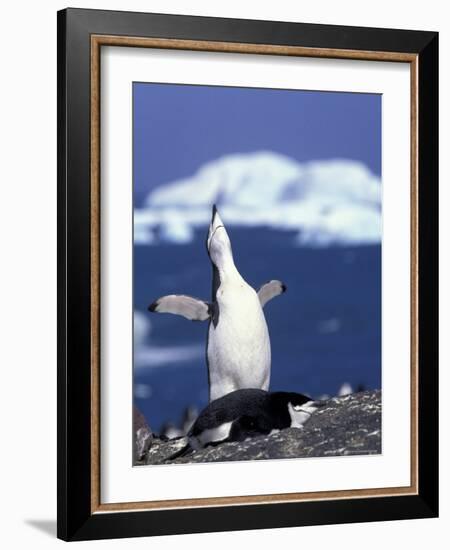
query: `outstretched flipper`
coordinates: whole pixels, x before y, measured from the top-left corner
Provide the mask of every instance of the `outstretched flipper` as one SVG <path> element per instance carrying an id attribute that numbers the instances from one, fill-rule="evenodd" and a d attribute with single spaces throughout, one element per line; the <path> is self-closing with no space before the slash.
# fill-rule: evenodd
<path id="1" fill-rule="evenodd" d="M 210 318 L 210 304 L 202 300 L 188 296 L 182 295 L 167 295 L 158 299 L 149 306 L 147 310 L 162 313 L 170 313 L 183 316 L 187 319 L 194 321 L 204 321 Z"/>
<path id="2" fill-rule="evenodd" d="M 261 307 L 264 307 L 266 303 L 275 297 L 285 292 L 287 287 L 281 281 L 277 280 L 272 280 L 260 287 L 257 292 L 261 305 Z"/>

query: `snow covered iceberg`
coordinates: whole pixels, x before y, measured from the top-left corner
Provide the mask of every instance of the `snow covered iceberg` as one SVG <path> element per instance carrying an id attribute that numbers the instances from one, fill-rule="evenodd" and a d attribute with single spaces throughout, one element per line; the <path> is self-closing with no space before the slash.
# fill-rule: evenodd
<path id="1" fill-rule="evenodd" d="M 191 242 L 195 234 L 195 229 L 209 225 L 212 204 L 217 203 L 224 222 L 230 226 L 264 226 L 276 229 L 297 231 L 297 243 L 307 246 L 319 246 L 376 243 L 381 241 L 381 181 L 362 163 L 347 159 L 324 160 L 301 163 L 283 155 L 269 151 L 228 155 L 203 165 L 194 175 L 155 188 L 147 197 L 143 208 L 136 209 L 134 214 L 135 240 L 136 244 L 156 244 L 161 241 L 181 244 Z"/>

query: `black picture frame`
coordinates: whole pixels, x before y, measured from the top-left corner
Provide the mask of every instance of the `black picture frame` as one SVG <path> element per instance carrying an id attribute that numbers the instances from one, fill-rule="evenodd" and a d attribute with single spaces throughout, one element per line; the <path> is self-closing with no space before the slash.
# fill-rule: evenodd
<path id="1" fill-rule="evenodd" d="M 64 540 L 80 540 L 282 527 L 436 517 L 438 513 L 438 33 L 430 32 L 260 21 L 78 9 L 67 9 L 58 12 L 58 359 L 58 511 L 57 536 Z M 371 498 L 349 498 L 311 501 L 218 506 L 95 513 L 92 508 L 92 484 L 96 482 L 93 471 L 90 434 L 92 429 L 91 398 L 92 394 L 91 285 L 91 42 L 91 35 L 106 35 L 287 46 L 371 52 L 398 52 L 417 56 L 418 101 L 417 105 L 418 217 L 418 392 L 418 494 Z"/>

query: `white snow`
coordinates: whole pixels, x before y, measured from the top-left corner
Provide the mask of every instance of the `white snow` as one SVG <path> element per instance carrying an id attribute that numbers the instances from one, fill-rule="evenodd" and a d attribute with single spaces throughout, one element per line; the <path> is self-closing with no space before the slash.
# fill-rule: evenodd
<path id="1" fill-rule="evenodd" d="M 151 328 L 152 328 L 150 320 L 141 312 L 137 310 L 134 310 L 134 322 L 133 326 L 134 332 L 134 337 L 133 339 L 135 348 L 139 347 L 145 344 L 151 332 Z"/>
<path id="2" fill-rule="evenodd" d="M 375 243 L 381 241 L 381 181 L 361 162 L 343 159 L 325 160 L 301 163 L 278 153 L 265 151 L 253 153 L 229 155 L 205 164 L 192 176 L 157 187 L 147 197 L 143 208 L 134 210 L 135 242 L 141 244 L 155 244 L 161 241 L 183 244 L 192 241 L 195 229 L 209 224 L 212 204 L 216 203 L 226 224 L 232 226 L 265 226 L 282 230 L 297 230 L 297 244 L 311 246 L 327 246 L 337 244 L 352 244 Z"/>

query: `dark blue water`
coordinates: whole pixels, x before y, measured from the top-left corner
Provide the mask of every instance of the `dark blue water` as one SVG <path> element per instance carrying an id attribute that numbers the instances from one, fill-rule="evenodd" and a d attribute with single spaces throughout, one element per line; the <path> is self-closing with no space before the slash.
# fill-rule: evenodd
<path id="1" fill-rule="evenodd" d="M 317 396 L 324 394 L 335 395 L 345 381 L 355 388 L 381 388 L 381 249 L 380 245 L 313 249 L 294 246 L 294 233 L 263 229 L 242 229 L 230 228 L 230 232 L 236 265 L 246 280 L 256 288 L 270 279 L 281 279 L 287 286 L 287 292 L 266 304 L 265 311 L 271 337 L 272 355 L 271 389 L 295 391 Z M 211 269 L 205 247 L 205 231 L 190 245 L 136 246 L 134 250 L 134 307 L 149 317 L 153 328 L 147 344 L 157 346 L 204 345 L 208 323 L 194 323 L 177 316 L 145 312 L 148 304 L 161 295 L 172 293 L 183 293 L 210 299 Z M 201 407 L 207 404 L 208 389 L 206 365 L 203 358 L 193 361 L 167 364 L 158 368 L 136 369 L 134 379 L 135 387 L 144 385 L 150 395 L 145 398 L 135 397 L 136 402 L 155 431 L 166 421 L 178 423 L 184 409 L 191 404 Z"/>

